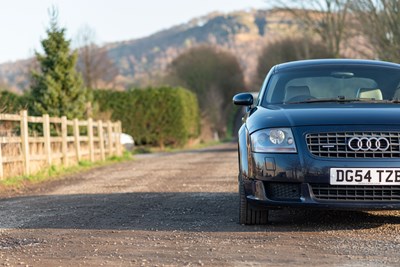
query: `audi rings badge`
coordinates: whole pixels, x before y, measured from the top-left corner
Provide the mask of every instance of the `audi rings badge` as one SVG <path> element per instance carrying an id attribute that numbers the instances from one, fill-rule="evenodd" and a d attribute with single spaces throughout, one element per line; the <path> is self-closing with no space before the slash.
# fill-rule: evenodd
<path id="1" fill-rule="evenodd" d="M 384 151 L 388 150 L 390 146 L 390 143 L 388 139 L 383 137 L 352 137 L 348 142 L 348 147 L 354 151 Z"/>

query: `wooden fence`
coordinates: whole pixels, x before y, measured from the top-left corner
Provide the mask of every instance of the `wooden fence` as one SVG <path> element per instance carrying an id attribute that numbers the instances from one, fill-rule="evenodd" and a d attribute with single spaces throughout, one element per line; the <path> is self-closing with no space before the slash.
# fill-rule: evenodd
<path id="1" fill-rule="evenodd" d="M 50 117 L 46 114 L 41 117 L 28 116 L 27 110 L 23 110 L 18 114 L 0 114 L 0 178 L 21 175 L 28 175 L 39 171 L 47 167 L 54 165 L 58 165 L 71 166 L 83 160 L 93 161 L 102 160 L 109 156 L 122 155 L 122 147 L 120 143 L 121 126 L 121 122 L 113 122 L 93 121 L 91 118 L 86 121 L 81 121 L 77 119 L 69 120 L 65 117 Z"/>

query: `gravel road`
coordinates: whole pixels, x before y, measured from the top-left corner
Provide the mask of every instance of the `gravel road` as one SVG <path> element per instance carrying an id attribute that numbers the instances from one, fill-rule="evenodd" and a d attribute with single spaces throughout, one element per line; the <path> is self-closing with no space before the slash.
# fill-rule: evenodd
<path id="1" fill-rule="evenodd" d="M 48 183 L 17 196 L 3 197 L 0 201 L 0 263 L 6 266 L 295 266 L 396 266 L 400 266 L 400 212 L 357 212 L 284 210 L 271 212 L 272 222 L 266 226 L 243 226 L 238 224 L 237 167 L 236 144 L 225 144 L 220 146 L 196 151 L 138 156 L 132 161 L 99 168 L 82 174 L 71 176 L 59 181 Z"/>

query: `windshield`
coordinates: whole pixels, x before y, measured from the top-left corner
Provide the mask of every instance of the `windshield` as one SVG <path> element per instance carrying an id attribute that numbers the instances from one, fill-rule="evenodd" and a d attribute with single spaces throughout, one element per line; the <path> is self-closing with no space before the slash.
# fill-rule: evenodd
<path id="1" fill-rule="evenodd" d="M 324 66 L 316 68 L 312 68 L 281 71 L 271 77 L 262 104 L 288 104 L 330 102 L 369 101 L 374 103 L 387 102 L 398 102 L 400 99 L 400 69 L 386 67 L 372 66 Z"/>

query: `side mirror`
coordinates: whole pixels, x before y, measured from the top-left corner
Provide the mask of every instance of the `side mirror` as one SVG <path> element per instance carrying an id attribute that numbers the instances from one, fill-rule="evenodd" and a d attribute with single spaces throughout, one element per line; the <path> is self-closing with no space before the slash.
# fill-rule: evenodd
<path id="1" fill-rule="evenodd" d="M 233 103 L 236 105 L 246 106 L 250 106 L 253 105 L 253 95 L 250 93 L 238 93 L 240 94 L 236 94 L 233 98 Z"/>

